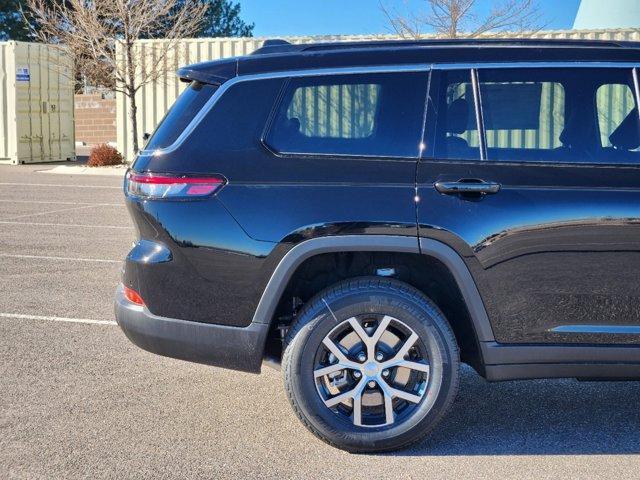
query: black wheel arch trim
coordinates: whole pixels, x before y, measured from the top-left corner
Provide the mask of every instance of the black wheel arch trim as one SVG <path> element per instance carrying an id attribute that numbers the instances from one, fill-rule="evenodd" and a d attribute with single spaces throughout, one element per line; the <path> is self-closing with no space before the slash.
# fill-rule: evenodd
<path id="1" fill-rule="evenodd" d="M 306 240 L 293 247 L 280 261 L 267 284 L 254 314 L 253 323 L 270 324 L 289 280 L 300 265 L 309 258 L 323 253 L 357 251 L 412 253 L 429 255 L 442 262 L 450 271 L 459 287 L 470 314 L 479 342 L 496 341 L 481 297 L 469 270 L 458 253 L 444 243 L 430 239 L 419 239 L 408 236 L 364 235 L 347 235 L 322 237 Z"/>

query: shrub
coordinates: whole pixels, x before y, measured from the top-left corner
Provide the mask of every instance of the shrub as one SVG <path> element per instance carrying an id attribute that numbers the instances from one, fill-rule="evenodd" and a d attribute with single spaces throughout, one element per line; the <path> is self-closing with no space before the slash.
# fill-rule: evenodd
<path id="1" fill-rule="evenodd" d="M 123 164 L 123 157 L 115 148 L 105 144 L 101 144 L 94 147 L 91 151 L 87 165 L 93 167 L 102 166 L 119 165 Z"/>

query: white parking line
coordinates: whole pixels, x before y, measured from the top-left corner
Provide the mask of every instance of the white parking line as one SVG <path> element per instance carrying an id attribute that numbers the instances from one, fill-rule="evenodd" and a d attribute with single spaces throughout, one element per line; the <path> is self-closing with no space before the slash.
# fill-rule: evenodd
<path id="1" fill-rule="evenodd" d="M 92 324 L 105 325 L 118 325 L 115 321 L 89 319 L 73 318 L 50 316 L 31 315 L 8 313 L 0 313 L 0 318 L 13 319 L 40 320 L 61 322 L 78 323 Z"/>
<path id="2" fill-rule="evenodd" d="M 11 258 L 34 259 L 54 260 L 67 261 L 93 262 L 104 263 L 114 263 L 118 264 L 122 263 L 122 260 L 100 259 L 85 258 L 69 257 L 47 256 L 30 255 L 12 254 L 8 254 L 0 253 L 0 257 Z"/>
<path id="3" fill-rule="evenodd" d="M 20 215 L 12 217 L 7 218 L 6 220 L 13 220 L 17 219 L 50 214 L 54 213 L 58 213 L 77 210 L 82 209 L 92 208 L 94 206 L 92 205 L 77 206 L 79 207 L 54 210 L 29 214 Z"/>
<path id="4" fill-rule="evenodd" d="M 72 202 L 50 201 L 24 200 L 0 199 L 0 203 L 20 203 L 31 204 L 66 205 L 80 205 L 103 206 L 114 206 L 123 207 L 126 205 L 123 203 L 103 203 L 81 202 Z"/>
<path id="5" fill-rule="evenodd" d="M 125 226 L 101 225 L 74 224 L 47 223 L 31 222 L 1 221 L 0 220 L 0 224 L 22 225 L 29 226 L 43 226 L 66 227 L 72 227 L 95 228 L 112 229 L 133 230 L 133 227 Z"/>
<path id="6" fill-rule="evenodd" d="M 63 184 L 31 183 L 2 182 L 0 182 L 0 186 L 28 186 L 51 187 L 59 187 L 82 188 L 96 188 L 115 189 L 122 190 L 123 186 L 114 186 L 92 185 Z"/>

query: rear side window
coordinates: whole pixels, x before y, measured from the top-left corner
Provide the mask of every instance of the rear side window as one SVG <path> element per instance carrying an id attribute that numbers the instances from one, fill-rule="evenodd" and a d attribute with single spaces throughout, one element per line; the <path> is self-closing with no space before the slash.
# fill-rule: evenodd
<path id="1" fill-rule="evenodd" d="M 366 75 L 343 75 L 296 78 L 289 81 L 265 141 L 276 152 L 287 154 L 303 154 L 407 157 L 416 158 L 419 152 L 428 73 L 390 73 Z"/>
<path id="2" fill-rule="evenodd" d="M 193 82 L 187 88 L 177 99 L 156 129 L 145 148 L 147 150 L 153 150 L 170 146 L 184 130 L 211 97 L 217 88 L 217 86 Z"/>
<path id="3" fill-rule="evenodd" d="M 516 70 L 479 71 L 479 83 L 487 149 L 487 158 L 495 160 L 520 160 L 541 161 L 559 158 L 561 153 L 555 150 L 563 147 L 566 134 L 567 113 L 566 96 L 564 81 L 565 73 L 561 70 L 528 69 Z"/>
<path id="4" fill-rule="evenodd" d="M 607 148 L 616 148 L 616 138 L 615 134 L 627 118 L 633 115 L 638 115 L 635 100 L 631 86 L 627 84 L 612 84 L 599 85 L 596 94 L 596 106 L 601 146 Z M 637 150 L 637 146 L 629 150 Z"/>
<path id="5" fill-rule="evenodd" d="M 474 102 L 474 95 L 471 80 L 470 71 L 463 70 L 457 71 L 441 72 L 441 84 L 437 112 L 435 151 L 436 158 L 447 159 L 466 159 L 475 160 L 480 159 L 479 136 L 476 120 Z"/>
<path id="6" fill-rule="evenodd" d="M 634 163 L 640 160 L 636 151 L 640 143 L 638 111 L 633 93 L 632 71 L 628 69 L 614 68 L 551 68 L 547 69 L 510 69 L 480 70 L 478 75 L 480 96 L 485 131 L 488 160 L 512 161 L 594 163 Z"/>
<path id="7" fill-rule="evenodd" d="M 368 137 L 373 134 L 377 108 L 380 94 L 380 85 L 374 84 L 348 84 L 344 85 L 326 85 L 301 87 L 295 90 L 292 100 L 287 110 L 286 116 L 288 120 L 297 119 L 300 123 L 299 133 L 308 138 L 334 138 L 355 139 Z"/>

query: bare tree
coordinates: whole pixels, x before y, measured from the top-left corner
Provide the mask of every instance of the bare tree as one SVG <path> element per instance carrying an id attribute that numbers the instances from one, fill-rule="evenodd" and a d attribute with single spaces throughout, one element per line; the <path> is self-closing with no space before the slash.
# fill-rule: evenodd
<path id="1" fill-rule="evenodd" d="M 421 38 L 427 31 L 439 37 L 447 38 L 474 37 L 492 35 L 503 32 L 516 34 L 540 30 L 541 13 L 535 0 L 510 0 L 494 1 L 491 10 L 483 16 L 478 13 L 478 0 L 425 0 L 427 8 L 426 12 L 402 13 L 396 9 L 390 9 L 381 1 L 380 5 L 394 31 L 404 38 Z"/>
<path id="2" fill-rule="evenodd" d="M 63 2 L 53 2 L 45 0 L 28 0 L 32 18 L 39 28 L 36 34 L 42 41 L 64 44 L 74 59 L 76 71 L 94 85 L 106 87 L 124 94 L 129 100 L 129 112 L 134 153 L 139 152 L 136 94 L 141 87 L 157 79 L 166 73 L 168 56 L 176 54 L 179 39 L 191 36 L 200 29 L 208 7 L 202 0 L 183 1 L 179 0 L 67 0 Z M 142 50 L 136 44 L 137 40 L 148 37 L 160 27 L 164 29 L 164 41 L 151 43 Z"/>

